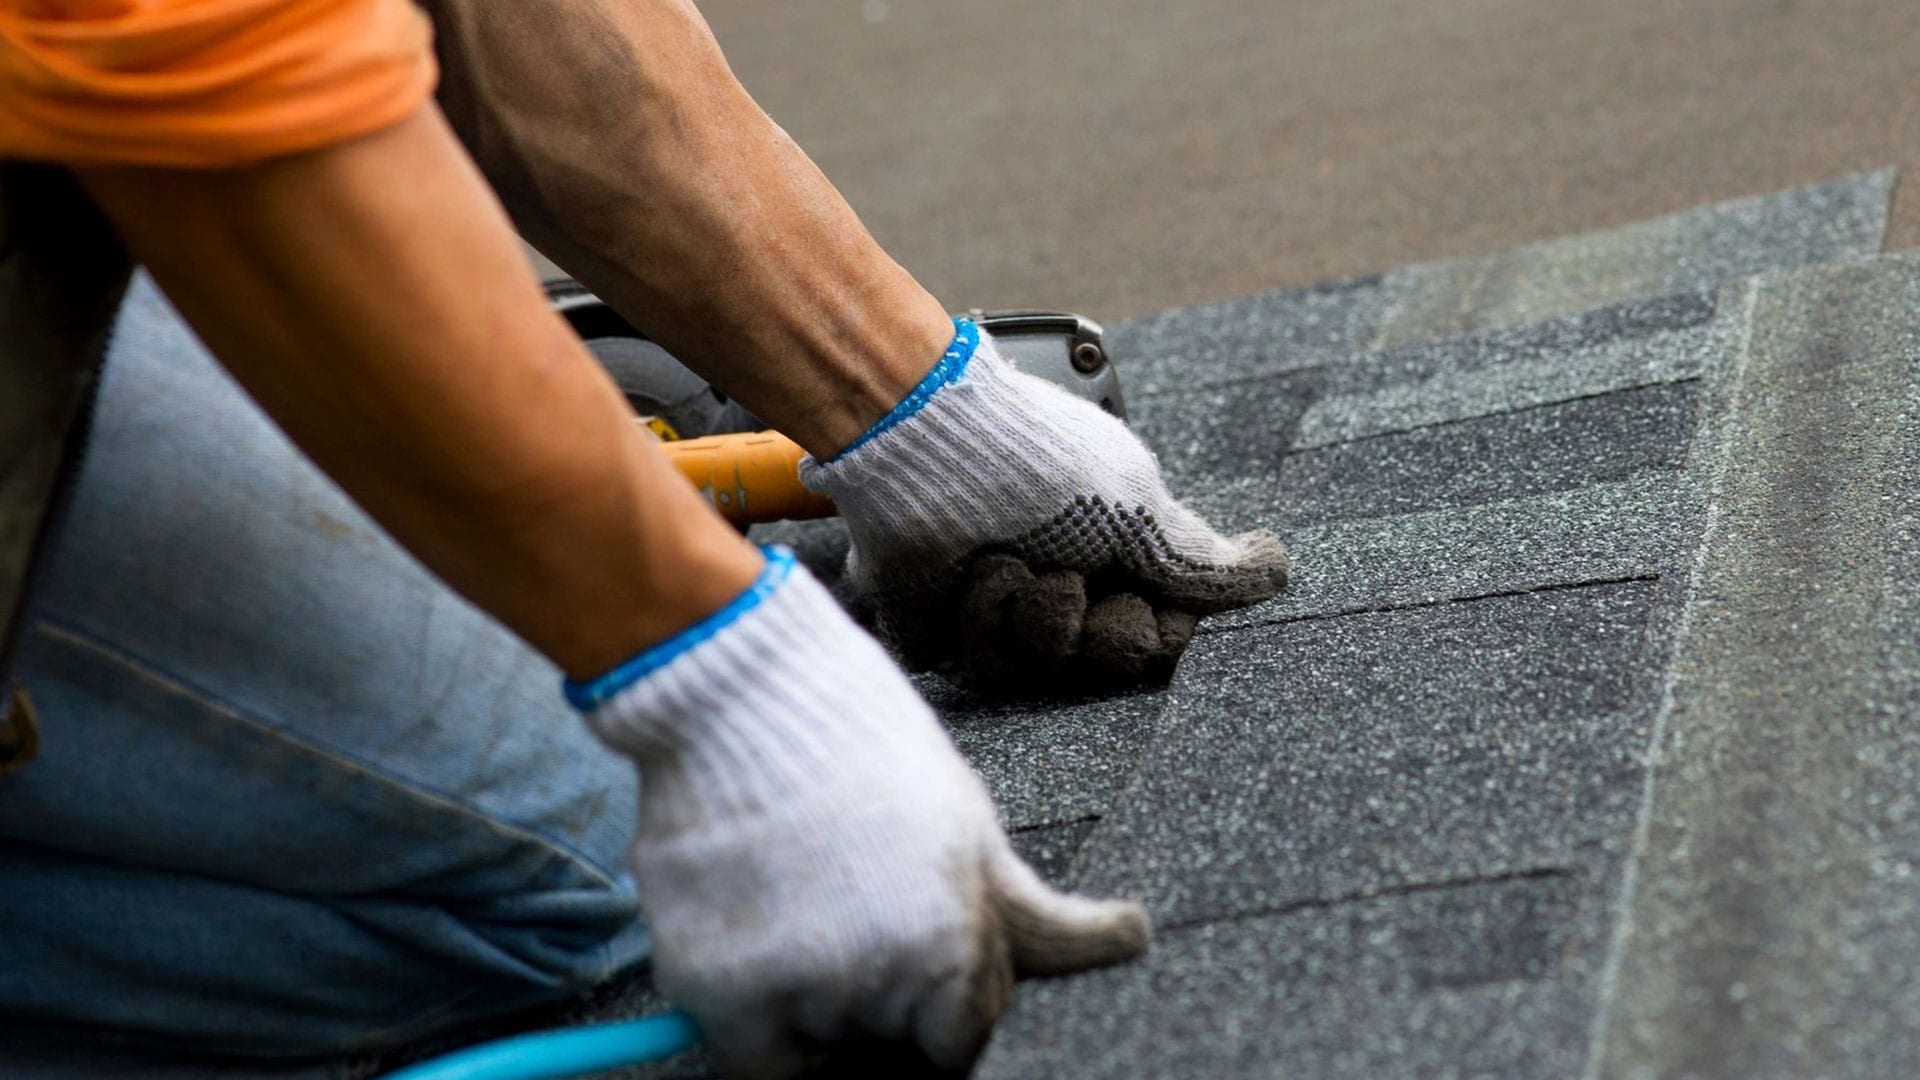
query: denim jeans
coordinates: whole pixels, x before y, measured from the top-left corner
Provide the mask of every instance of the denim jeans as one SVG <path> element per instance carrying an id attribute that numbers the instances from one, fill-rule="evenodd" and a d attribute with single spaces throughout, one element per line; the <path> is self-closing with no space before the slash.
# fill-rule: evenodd
<path id="1" fill-rule="evenodd" d="M 311 466 L 221 371 L 143 277 L 125 304 L 105 374 L 87 457 L 26 620 L 14 672 L 38 708 L 42 752 L 19 773 L 0 778 L 0 1023 L 35 1037 L 0 1035 L 0 1076 L 103 1075 L 98 1055 L 133 1061 L 125 1075 L 198 1075 L 137 1066 L 146 1042 L 268 1058 L 351 1053 L 572 994 L 646 958 L 649 945 L 625 866 L 636 804 L 632 767 L 599 746 L 560 696 L 557 670 L 429 575 Z"/>

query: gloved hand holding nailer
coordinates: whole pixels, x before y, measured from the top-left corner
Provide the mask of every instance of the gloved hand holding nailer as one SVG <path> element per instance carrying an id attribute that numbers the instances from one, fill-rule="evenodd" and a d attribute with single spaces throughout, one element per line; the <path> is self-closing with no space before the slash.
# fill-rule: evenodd
<path id="1" fill-rule="evenodd" d="M 127 253 L 141 261 L 204 346 L 150 293 L 136 289 L 95 409 L 91 444 L 27 605 L 0 564 L 0 619 L 18 614 L 19 648 L 0 675 L 0 722 L 30 714 L 51 732 L 38 759 L 0 779 L 0 924 L 11 937 L 0 1019 L 114 1035 L 53 1048 L 163 1044 L 205 1055 L 326 1056 L 453 1037 L 498 1015 L 565 999 L 648 961 L 732 1074 L 776 1078 L 874 1051 L 960 1068 L 976 1053 L 1019 971 L 1066 971 L 1123 960 L 1146 946 L 1147 919 L 1137 906 L 1055 894 L 1013 855 L 986 793 L 904 675 L 803 570 L 744 541 L 672 470 L 593 358 L 546 305 L 508 223 L 708 381 L 810 452 L 806 480 L 836 498 L 855 538 L 854 575 L 904 656 L 1001 693 L 1081 692 L 1165 674 L 1203 614 L 1271 596 L 1287 565 L 1271 536 L 1222 537 L 1168 494 L 1151 453 L 1116 420 L 1010 367 L 881 250 L 826 179 L 738 85 L 700 16 L 681 0 L 431 0 L 432 37 L 411 0 L 64 0 L 0 3 L 0 337 L 36 345 L 0 351 L 0 400 L 85 384 L 111 298 L 49 304 L 49 281 L 124 283 Z M 10 536 L 53 535 L 21 520 L 56 500 L 51 475 L 0 474 L 0 521 Z M 63 460 L 56 444 L 0 457 L 0 469 Z M 19 429 L 55 432 L 78 410 L 64 406 Z M 40 1074 L 102 1072 L 70 1060 Z"/>
<path id="2" fill-rule="evenodd" d="M 912 666 L 955 669 L 985 694 L 1043 694 L 1121 687 L 1169 672 L 1191 638 L 1197 617 L 1263 601 L 1285 585 L 1288 565 L 1282 545 L 1265 531 L 1226 538 L 1169 494 L 1154 456 L 1120 420 L 1044 380 L 1015 370 L 975 326 L 961 319 L 954 343 L 916 389 L 873 430 L 834 457 L 802 465 L 804 482 L 835 499 L 854 539 L 849 577 L 878 607 L 882 628 Z"/>

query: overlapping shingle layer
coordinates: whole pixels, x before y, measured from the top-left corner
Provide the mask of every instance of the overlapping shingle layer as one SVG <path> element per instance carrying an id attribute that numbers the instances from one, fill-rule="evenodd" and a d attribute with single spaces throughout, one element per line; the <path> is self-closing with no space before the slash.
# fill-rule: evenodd
<path id="1" fill-rule="evenodd" d="M 1056 883 L 1146 901 L 1161 933 L 1141 963 L 1023 987 L 976 1074 L 983 1080 L 1313 1076 L 1913 1075 L 1920 1070 L 1920 787 L 1920 498 L 1920 260 L 1878 256 L 1894 177 L 1880 172 L 1506 253 L 1176 311 L 1111 328 L 1134 419 L 1181 495 L 1224 525 L 1279 530 L 1296 560 L 1293 587 L 1269 604 L 1209 621 L 1168 689 L 1051 708 L 978 704 L 933 679 L 921 682 L 994 793 L 1019 848 Z M 830 572 L 845 553 L 845 533 L 824 523 L 770 530 Z M 658 1005 L 635 988 L 586 1015 L 622 1014 Z M 630 1077 L 705 1075 L 695 1058 Z"/>
<path id="2" fill-rule="evenodd" d="M 1904 727 L 1920 698 L 1912 619 L 1920 465 L 1920 263 L 1876 256 L 1892 177 L 1879 173 L 1510 253 L 1157 316 L 1113 331 L 1136 419 L 1180 493 L 1225 525 L 1280 530 L 1297 562 L 1294 588 L 1263 607 L 1211 621 L 1163 696 L 1065 710 L 953 716 L 1017 826 L 1043 835 L 1053 873 L 1080 889 L 1143 898 L 1162 928 L 1151 956 L 1127 968 L 1025 985 L 978 1074 L 992 1080 L 1132 1076 L 1756 1075 L 1807 1066 L 1866 1076 L 1919 1059 L 1920 964 L 1920 909 L 1902 884 L 1920 850 L 1920 800 L 1908 795 L 1920 751 Z M 1103 749 L 1094 719 L 1105 708 L 1130 733 L 1147 703 L 1151 740 Z M 1076 793 L 1056 816 L 1050 791 Z"/>

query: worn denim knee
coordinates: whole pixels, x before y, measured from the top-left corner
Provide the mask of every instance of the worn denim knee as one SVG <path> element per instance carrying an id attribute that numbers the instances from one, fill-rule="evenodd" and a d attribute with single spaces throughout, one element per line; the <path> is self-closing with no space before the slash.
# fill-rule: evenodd
<path id="1" fill-rule="evenodd" d="M 331 1052 L 386 1042 L 565 994 L 645 958 L 647 944 L 624 865 L 636 800 L 631 766 L 600 748 L 560 698 L 554 668 L 427 574 L 300 456 L 216 366 L 144 280 L 131 293 L 108 364 L 87 459 L 26 623 L 15 672 L 34 699 L 42 730 L 41 756 L 0 787 L 0 1013 L 262 1054 Z"/>

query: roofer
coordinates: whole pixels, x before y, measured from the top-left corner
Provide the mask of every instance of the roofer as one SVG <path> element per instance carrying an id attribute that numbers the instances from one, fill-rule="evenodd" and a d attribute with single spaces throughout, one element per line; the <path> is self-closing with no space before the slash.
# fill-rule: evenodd
<path id="1" fill-rule="evenodd" d="M 855 543 L 851 574 L 898 645 L 922 663 L 947 658 L 969 638 L 962 565 L 993 548 L 1048 574 L 1001 576 L 994 601 L 1060 597 L 1059 572 L 1095 575 L 1104 620 L 1072 607 L 1058 656 L 1097 646 L 1080 625 L 1183 644 L 1194 615 L 1271 596 L 1286 564 L 1271 536 L 1223 537 L 1168 495 L 1151 454 L 1117 419 L 1010 366 L 882 252 L 827 181 L 735 81 L 699 14 L 676 0 L 440 0 L 425 17 L 404 0 L 0 0 L 0 614 L 13 629 L 5 696 L 13 771 L 0 779 L 0 1015 L 86 1072 L 85 1055 L 211 1051 L 282 1059 L 362 1052 L 575 993 L 651 957 L 660 987 L 695 1017 L 720 1061 L 740 1076 L 786 1075 L 863 1040 L 959 1066 L 976 1054 L 1018 971 L 1069 971 L 1134 956 L 1149 936 L 1138 906 L 1056 894 L 1013 854 L 986 794 L 907 678 L 789 554 L 755 548 L 672 472 L 585 348 L 547 307 L 508 223 L 714 384 L 808 448 L 807 483 L 837 500 Z M 93 371 L 133 262 L 142 263 L 220 368 L 144 282 L 134 287 L 93 406 Z"/>

